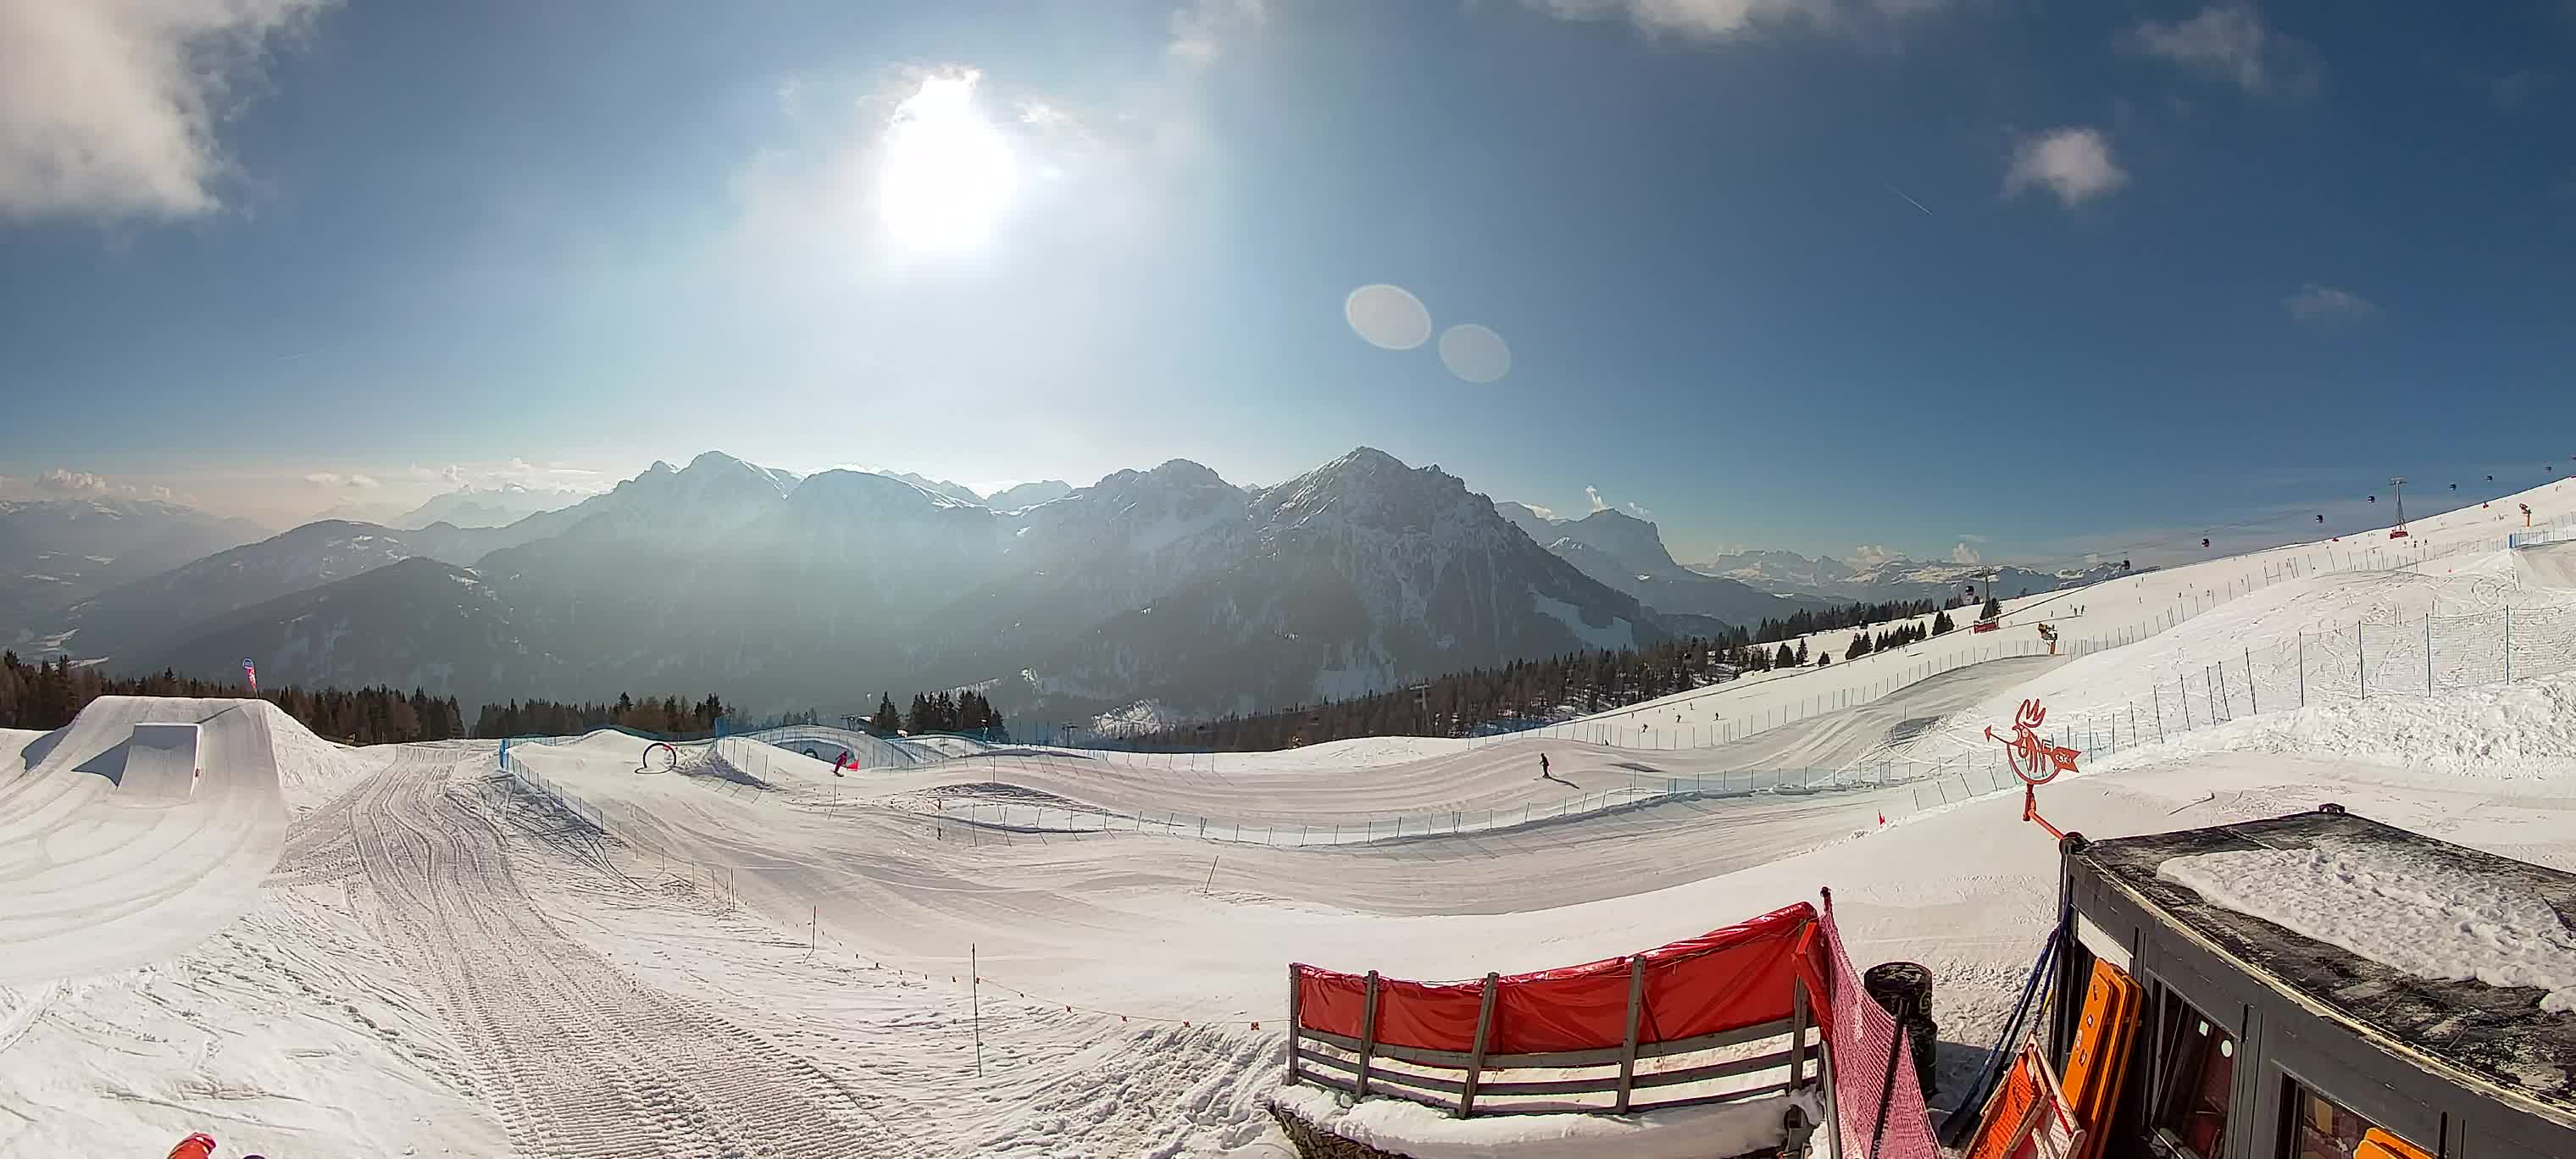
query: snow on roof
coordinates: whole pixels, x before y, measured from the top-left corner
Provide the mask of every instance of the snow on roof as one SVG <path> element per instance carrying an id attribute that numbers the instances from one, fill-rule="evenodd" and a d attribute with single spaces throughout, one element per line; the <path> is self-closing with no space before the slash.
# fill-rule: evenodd
<path id="1" fill-rule="evenodd" d="M 2260 983 L 2362 1031 L 2568 1113 L 2576 1110 L 2576 1015 L 2557 1013 L 2575 982 L 2567 964 L 2564 924 L 2552 934 L 2539 918 L 2576 911 L 2576 875 L 2514 861 L 2341 812 L 2317 811 L 2208 828 L 2093 842 L 2073 855 L 2073 873 L 2091 872 L 2127 891 L 2153 917 L 2197 934 Z M 2378 918 L 2409 923 L 2401 929 L 2369 940 L 2358 927 Z M 2369 881 L 2333 882 L 2344 870 L 2368 875 Z M 2481 965 L 2496 973 L 2493 983 L 2470 977 Z M 2225 900 L 2213 900 L 2195 887 L 2206 884 Z"/>
<path id="2" fill-rule="evenodd" d="M 2159 866 L 2159 875 L 2191 888 L 2211 904 L 2264 920 L 2422 978 L 2543 990 L 2538 1009 L 2559 1015 L 2576 1010 L 2576 937 L 2545 901 L 2504 879 L 2467 870 L 2416 849 L 2373 844 L 2348 847 L 2323 843 L 2312 848 L 2230 851 L 2173 858 Z"/>

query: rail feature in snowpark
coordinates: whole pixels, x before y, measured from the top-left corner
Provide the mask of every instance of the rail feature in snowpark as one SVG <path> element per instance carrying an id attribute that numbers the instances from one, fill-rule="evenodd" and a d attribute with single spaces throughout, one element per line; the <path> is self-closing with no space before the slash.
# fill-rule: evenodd
<path id="1" fill-rule="evenodd" d="M 1364 1099 L 1375 1093 L 1445 1109 L 1457 1116 L 1552 1113 L 1626 1114 L 1814 1091 L 1822 1097 L 1848 1156 L 1935 1159 L 1929 1121 L 1897 1020 L 1868 996 L 1845 955 L 1827 891 L 1821 908 L 1803 902 L 1691 939 L 1593 963 L 1471 982 L 1425 983 L 1291 964 L 1287 1083 L 1313 1082 Z M 1784 1128 L 1802 1144 L 1807 1127 L 1793 1107 Z M 1511 1078 L 1518 1071 L 1550 1071 L 1551 1078 Z"/>
<path id="2" fill-rule="evenodd" d="M 645 746 L 639 760 L 638 773 L 666 773 L 675 770 L 678 762 L 678 750 L 670 742 L 656 741 Z"/>

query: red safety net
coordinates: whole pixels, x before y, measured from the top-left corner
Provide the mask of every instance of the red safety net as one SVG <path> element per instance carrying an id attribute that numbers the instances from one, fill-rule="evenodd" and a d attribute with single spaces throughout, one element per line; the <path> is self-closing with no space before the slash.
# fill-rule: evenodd
<path id="1" fill-rule="evenodd" d="M 1736 925 L 1644 951 L 1644 993 L 1637 1040 L 1642 1044 L 1681 1040 L 1789 1019 L 1793 1009 L 1793 981 L 1803 979 L 1821 1020 L 1832 975 L 1814 906 L 1799 903 Z M 1622 956 L 1571 967 L 1500 977 L 1486 1047 L 1489 1054 L 1547 1053 L 1621 1046 L 1625 1041 L 1631 966 Z M 1380 978 L 1376 1043 L 1461 1052 L 1473 1051 L 1483 981 L 1431 984 Z M 1366 1003 L 1366 977 L 1296 965 L 1299 1026 L 1360 1039 Z"/>
<path id="2" fill-rule="evenodd" d="M 1867 996 L 1860 977 L 1852 965 L 1833 916 L 1832 900 L 1828 893 L 1820 923 L 1826 955 L 1833 972 L 1831 1013 L 1822 1024 L 1834 1072 L 1835 1104 L 1842 1155 L 1862 1159 L 1940 1159 L 1903 1028 L 1891 1014 Z"/>

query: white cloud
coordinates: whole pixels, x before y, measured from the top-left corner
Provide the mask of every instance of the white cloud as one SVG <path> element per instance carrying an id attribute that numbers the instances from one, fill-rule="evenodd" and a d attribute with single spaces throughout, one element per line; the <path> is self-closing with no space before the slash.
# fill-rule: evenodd
<path id="1" fill-rule="evenodd" d="M 2230 80 L 2250 93 L 2277 90 L 2303 92 L 2314 88 L 2317 71 L 2312 50 L 2303 42 L 2268 29 L 2256 9 L 2248 3 L 2223 3 L 2210 5 L 2192 18 L 2172 23 L 2144 21 L 2119 38 L 2122 49 Z"/>
<path id="2" fill-rule="evenodd" d="M 373 489 L 381 486 L 380 480 L 368 475 L 353 473 L 346 474 L 318 470 L 301 476 L 303 481 L 314 486 L 332 489 Z"/>
<path id="3" fill-rule="evenodd" d="M 2005 196 L 2017 196 L 2033 185 L 2046 186 L 2067 208 L 2114 191 L 2126 183 L 2129 176 L 2114 161 L 2108 142 L 2100 131 L 2089 127 L 2064 127 L 2025 138 L 2017 147 L 2005 180 Z"/>
<path id="4" fill-rule="evenodd" d="M 66 495 L 85 494 L 107 494 L 116 488 L 106 477 L 97 474 L 57 468 L 44 471 L 36 477 L 35 486 L 40 491 Z"/>
<path id="5" fill-rule="evenodd" d="M 1968 543 L 1963 541 L 1955 546 L 1950 557 L 1952 562 L 1960 564 L 1977 564 L 1982 563 L 1982 557 L 1980 552 Z"/>
<path id="6" fill-rule="evenodd" d="M 1190 68 L 1202 69 L 1214 63 L 1223 54 L 1225 44 L 1246 29 L 1256 29 L 1267 22 L 1267 0 L 1187 0 L 1169 18 L 1169 40 L 1165 49 L 1170 57 Z"/>
<path id="7" fill-rule="evenodd" d="M 2490 85 L 2491 97 L 2497 108 L 2508 111 L 2518 109 L 2528 104 L 2533 96 L 2546 86 L 2552 78 L 2550 73 L 2522 70 L 2495 79 Z"/>
<path id="8" fill-rule="evenodd" d="M 33 496 L 41 498 L 91 497 L 110 497 L 172 501 L 181 501 L 185 498 L 166 485 L 117 479 L 95 473 L 56 468 L 43 471 L 32 477 L 20 479 L 0 478 L 0 496 Z"/>
<path id="9" fill-rule="evenodd" d="M 1586 486 L 1585 492 L 1589 505 L 1589 511 L 1596 512 L 1608 509 L 1611 505 L 1597 488 L 1592 486 Z"/>
<path id="10" fill-rule="evenodd" d="M 1856 547 L 1847 562 L 1858 568 L 1867 568 L 1876 566 L 1894 557 L 1894 553 L 1883 544 L 1863 544 Z"/>
<path id="11" fill-rule="evenodd" d="M 1535 504 L 1521 504 L 1532 512 L 1539 519 L 1552 522 L 1559 518 L 1553 509 Z"/>
<path id="12" fill-rule="evenodd" d="M 1981 544 L 1991 542 L 1990 536 L 1973 533 L 1960 533 L 1959 538 L 1967 542 Z"/>
<path id="13" fill-rule="evenodd" d="M 1701 39 L 1717 39 L 1742 33 L 1757 23 L 1826 22 L 1833 17 L 1834 5 L 1827 0 L 1528 0 L 1560 19 L 1585 21 L 1624 17 L 1648 34 L 1672 34 Z"/>
<path id="14" fill-rule="evenodd" d="M 1624 18 L 1648 36 L 1671 35 L 1693 40 L 1714 41 L 1745 36 L 1765 26 L 1803 25 L 1814 28 L 1850 29 L 1864 27 L 1874 18 L 1881 21 L 1912 17 L 1946 8 L 1949 0 L 1524 0 L 1530 6 L 1567 21 L 1594 21 Z"/>
<path id="15" fill-rule="evenodd" d="M 327 0 L 9 0 L 0 3 L 0 220 L 69 217 L 111 220 L 135 217 L 180 218 L 210 213 L 220 205 L 213 185 L 224 170 L 216 129 L 261 84 L 264 60 L 272 43 L 295 36 Z"/>
<path id="16" fill-rule="evenodd" d="M 2377 305 L 2350 291 L 2311 282 L 2283 299 L 2285 306 L 2292 316 L 2300 322 L 2317 325 L 2329 325 L 2362 321 L 2378 315 L 2381 311 Z"/>
<path id="17" fill-rule="evenodd" d="M 1652 514 L 1650 510 L 1634 502 L 1628 502 L 1622 505 L 1630 513 L 1640 519 L 1652 519 Z"/>

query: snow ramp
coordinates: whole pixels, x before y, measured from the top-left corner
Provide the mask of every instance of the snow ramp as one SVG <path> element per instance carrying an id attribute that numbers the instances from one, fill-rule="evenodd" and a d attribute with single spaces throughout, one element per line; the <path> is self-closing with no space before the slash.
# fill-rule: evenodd
<path id="1" fill-rule="evenodd" d="M 28 742 L 11 761 L 0 748 L 0 985 L 23 985 L 126 968 L 180 954 L 249 908 L 282 849 L 288 821 L 271 746 L 273 729 L 299 727 L 262 701 L 105 696 L 82 710 L 70 725 Z"/>
<path id="2" fill-rule="evenodd" d="M 2518 577 L 2523 586 L 2564 589 L 2576 589 L 2576 539 L 2514 549 L 2511 553 Z"/>

